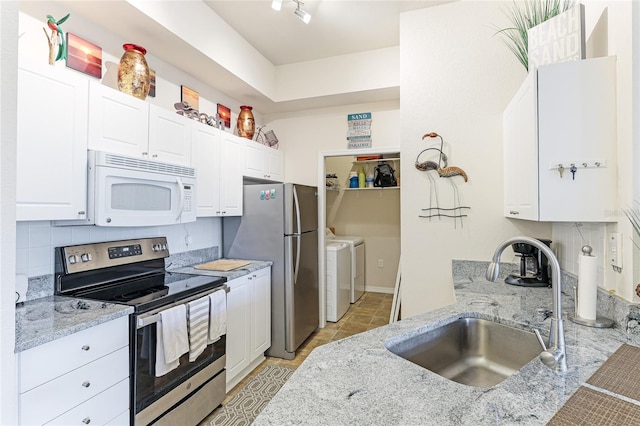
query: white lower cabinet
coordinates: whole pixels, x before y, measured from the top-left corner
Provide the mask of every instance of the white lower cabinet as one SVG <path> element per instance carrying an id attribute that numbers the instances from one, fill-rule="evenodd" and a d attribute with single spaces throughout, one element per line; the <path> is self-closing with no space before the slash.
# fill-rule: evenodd
<path id="1" fill-rule="evenodd" d="M 20 425 L 41 425 L 45 424 L 58 425 L 83 424 L 128 424 L 126 423 L 112 423 L 119 418 L 123 419 L 129 408 L 129 356 L 128 317 L 122 317 L 19 353 L 17 357 L 19 393 L 18 400 L 18 417 Z"/>
<path id="2" fill-rule="evenodd" d="M 252 371 L 264 358 L 264 352 L 271 346 L 271 268 L 267 267 L 244 276 L 227 282 L 230 290 L 227 296 L 227 325 L 226 348 L 226 370 L 227 392 L 231 389 Z"/>

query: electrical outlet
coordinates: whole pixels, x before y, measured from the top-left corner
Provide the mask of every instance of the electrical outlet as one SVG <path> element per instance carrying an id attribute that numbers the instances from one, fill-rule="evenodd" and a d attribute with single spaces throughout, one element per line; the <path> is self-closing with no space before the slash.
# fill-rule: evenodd
<path id="1" fill-rule="evenodd" d="M 379 268 L 383 268 L 384 267 L 384 263 L 383 259 L 378 259 L 378 266 Z"/>
<path id="2" fill-rule="evenodd" d="M 622 239 L 620 233 L 609 233 L 608 244 L 609 242 L 608 256 L 609 254 L 609 263 L 615 268 L 622 269 Z"/>

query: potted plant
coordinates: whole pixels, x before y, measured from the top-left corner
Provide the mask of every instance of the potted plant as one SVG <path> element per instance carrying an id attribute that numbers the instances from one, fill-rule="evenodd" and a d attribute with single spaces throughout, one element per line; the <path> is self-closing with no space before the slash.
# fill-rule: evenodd
<path id="1" fill-rule="evenodd" d="M 571 0 L 530 0 L 518 1 L 514 0 L 509 8 L 504 11 L 511 23 L 510 27 L 500 29 L 495 33 L 500 35 L 507 46 L 514 54 L 522 65 L 528 70 L 528 30 L 553 17 L 571 8 L 575 3 Z"/>

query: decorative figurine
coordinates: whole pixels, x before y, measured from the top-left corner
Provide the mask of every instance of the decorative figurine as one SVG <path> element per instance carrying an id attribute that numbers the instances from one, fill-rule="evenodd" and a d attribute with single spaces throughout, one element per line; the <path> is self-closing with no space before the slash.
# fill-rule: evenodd
<path id="1" fill-rule="evenodd" d="M 47 25 L 51 30 L 51 36 L 48 35 L 46 29 L 43 28 L 48 40 L 49 48 L 49 64 L 53 65 L 56 60 L 67 59 L 67 47 L 64 33 L 60 25 L 65 22 L 69 18 L 70 14 L 68 14 L 59 20 L 56 20 L 52 15 L 47 15 Z M 57 47 L 57 55 L 54 53 Z"/>

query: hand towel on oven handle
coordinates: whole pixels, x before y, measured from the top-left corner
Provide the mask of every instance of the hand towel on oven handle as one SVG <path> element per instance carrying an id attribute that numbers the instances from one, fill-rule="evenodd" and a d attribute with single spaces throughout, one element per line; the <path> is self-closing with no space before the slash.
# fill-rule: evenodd
<path id="1" fill-rule="evenodd" d="M 210 303 L 209 332 L 209 343 L 212 343 L 220 339 L 221 336 L 226 334 L 226 321 L 227 317 L 226 302 L 226 291 L 220 290 L 209 295 Z"/>
<path id="2" fill-rule="evenodd" d="M 161 312 L 157 328 L 156 353 L 156 377 L 159 377 L 171 371 L 179 366 L 179 357 L 189 350 L 187 331 L 187 326 L 186 305 L 179 305 Z"/>
<path id="3" fill-rule="evenodd" d="M 191 362 L 195 361 L 200 354 L 206 349 L 208 336 L 209 320 L 209 307 L 210 303 L 208 295 L 193 301 L 192 301 L 187 304 L 188 325 L 189 345 L 189 361 Z"/>

